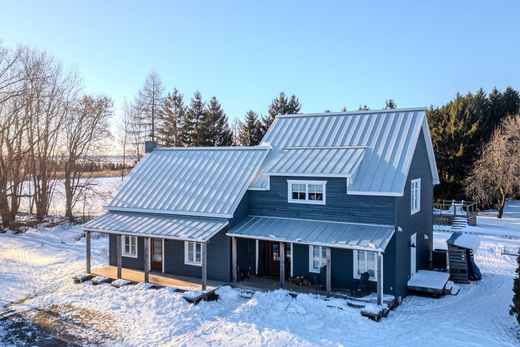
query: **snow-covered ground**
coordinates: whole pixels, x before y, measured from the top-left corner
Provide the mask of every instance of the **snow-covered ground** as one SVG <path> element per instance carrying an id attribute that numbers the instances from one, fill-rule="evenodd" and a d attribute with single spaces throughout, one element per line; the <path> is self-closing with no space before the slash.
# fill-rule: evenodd
<path id="1" fill-rule="evenodd" d="M 226 287 L 219 289 L 219 301 L 191 305 L 171 289 L 147 290 L 139 285 L 116 289 L 108 285 L 72 285 L 71 276 L 80 272 L 84 266 L 84 240 L 76 237 L 81 233 L 78 228 L 57 227 L 52 229 L 32 230 L 24 234 L 0 233 L 0 306 L 26 298 L 22 303 L 9 306 L 18 310 L 28 310 L 24 317 L 47 330 L 54 324 L 62 324 L 60 330 L 71 332 L 85 342 L 113 345 L 273 345 L 364 345 L 416 346 L 435 345 L 466 346 L 516 346 L 520 344 L 518 326 L 508 312 L 512 296 L 512 285 L 516 262 L 514 256 L 502 255 L 503 248 L 516 249 L 520 248 L 520 232 L 515 239 L 508 234 L 518 231 L 520 220 L 520 202 L 509 202 L 504 221 L 498 221 L 485 214 L 480 218 L 478 227 L 470 227 L 467 231 L 487 230 L 479 236 L 480 247 L 476 253 L 476 261 L 483 273 L 482 281 L 462 286 L 459 296 L 446 296 L 438 299 L 410 296 L 386 318 L 377 323 L 362 317 L 358 310 L 345 306 L 341 300 L 326 301 L 311 295 L 302 294 L 294 298 L 282 290 L 266 293 L 257 293 L 251 298 L 243 298 L 239 290 Z M 25 339 L 19 335 L 20 328 L 8 319 L 0 321 L 0 344 L 20 344 Z M 93 240 L 93 261 L 99 264 L 106 262 L 108 241 L 105 236 Z M 436 232 L 434 236 L 435 247 L 442 247 L 450 234 L 445 232 Z M 41 331 L 25 327 L 22 333 L 36 335 Z M 36 337 L 29 343 L 38 345 L 40 341 Z M 54 319 L 49 323 L 49 312 Z"/>

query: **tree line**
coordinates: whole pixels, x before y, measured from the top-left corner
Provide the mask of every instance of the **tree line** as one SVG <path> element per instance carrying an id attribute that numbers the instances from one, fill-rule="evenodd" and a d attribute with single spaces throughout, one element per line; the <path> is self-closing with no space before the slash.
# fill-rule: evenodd
<path id="1" fill-rule="evenodd" d="M 66 68 L 57 60 L 45 52 L 28 47 L 9 48 L 0 43 L 0 215 L 4 227 L 16 228 L 16 216 L 19 211 L 22 198 L 30 199 L 36 218 L 41 222 L 47 214 L 55 190 L 58 173 L 64 176 L 66 213 L 67 217 L 73 219 L 72 211 L 76 203 L 90 186 L 85 163 L 89 161 L 88 155 L 99 150 L 110 136 L 108 129 L 108 121 L 112 114 L 112 101 L 109 97 L 101 95 L 87 95 L 82 93 L 80 78 L 75 70 Z"/>

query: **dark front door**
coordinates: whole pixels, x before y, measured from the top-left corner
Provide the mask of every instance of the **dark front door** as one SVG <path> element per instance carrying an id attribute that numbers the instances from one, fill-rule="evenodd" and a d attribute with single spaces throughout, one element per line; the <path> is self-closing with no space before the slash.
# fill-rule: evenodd
<path id="1" fill-rule="evenodd" d="M 163 254 L 162 239 L 152 239 L 151 252 L 151 269 L 157 271 L 162 272 L 163 256 Z"/>
<path id="2" fill-rule="evenodd" d="M 265 273 L 266 275 L 275 276 L 280 276 L 280 243 L 278 242 L 264 241 L 264 248 L 263 246 L 264 254 L 263 254 Z M 285 248 L 285 255 L 286 253 L 285 262 L 285 271 L 286 277 L 290 277 L 290 245 L 286 243 Z"/>

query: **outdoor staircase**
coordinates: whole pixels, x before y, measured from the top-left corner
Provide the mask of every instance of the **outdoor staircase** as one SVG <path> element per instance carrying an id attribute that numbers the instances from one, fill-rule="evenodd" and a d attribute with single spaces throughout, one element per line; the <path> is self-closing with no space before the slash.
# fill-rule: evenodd
<path id="1" fill-rule="evenodd" d="M 451 227 L 451 231 L 463 231 L 468 225 L 468 218 L 465 216 L 456 216 L 453 221 L 453 223 Z"/>

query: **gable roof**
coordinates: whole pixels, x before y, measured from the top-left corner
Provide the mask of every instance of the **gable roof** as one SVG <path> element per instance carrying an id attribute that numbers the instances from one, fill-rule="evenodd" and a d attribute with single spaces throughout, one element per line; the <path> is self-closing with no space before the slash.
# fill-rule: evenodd
<path id="1" fill-rule="evenodd" d="M 149 213 L 231 218 L 242 197 L 253 178 L 257 173 L 269 150 L 268 146 L 257 146 L 255 147 L 204 147 L 182 148 L 157 148 L 144 156 L 127 177 L 112 200 L 106 207 L 110 211 L 145 212 Z"/>
<path id="2" fill-rule="evenodd" d="M 281 115 L 276 118 L 263 140 L 263 144 L 271 146 L 272 150 L 261 173 L 249 188 L 255 190 L 268 189 L 269 176 L 271 167 L 278 165 L 271 162 L 280 162 L 284 156 L 283 152 L 294 151 L 298 148 L 311 148 L 358 147 L 365 148 L 360 165 L 350 178 L 348 169 L 354 165 L 346 165 L 341 174 L 349 176 L 347 193 L 355 195 L 378 195 L 403 196 L 407 177 L 420 133 L 424 136 L 434 183 L 438 184 L 438 175 L 426 115 L 426 109 L 422 108 L 400 109 L 335 113 Z M 299 156 L 286 156 L 285 167 L 298 166 Z M 315 173 L 323 176 L 323 171 Z"/>

